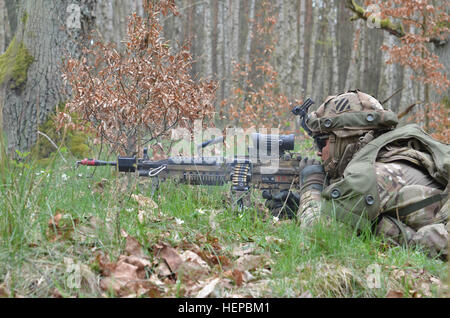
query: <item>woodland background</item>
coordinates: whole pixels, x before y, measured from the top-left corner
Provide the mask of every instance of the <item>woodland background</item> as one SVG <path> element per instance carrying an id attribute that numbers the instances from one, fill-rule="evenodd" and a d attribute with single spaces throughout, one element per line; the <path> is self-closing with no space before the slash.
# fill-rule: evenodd
<path id="1" fill-rule="evenodd" d="M 429 122 L 439 126 L 438 138 L 448 142 L 448 83 L 442 85 L 439 94 L 432 88 L 433 84 L 412 80 L 413 70 L 398 63 L 389 63 L 390 53 L 381 47 L 401 46 L 401 38 L 379 28 L 373 28 L 363 19 L 351 19 L 356 14 L 347 7 L 352 1 L 290 0 L 265 1 L 261 0 L 234 0 L 212 1 L 176 0 L 178 15 L 161 16 L 162 35 L 174 52 L 188 43 L 193 60 L 191 76 L 196 79 L 212 79 L 218 83 L 214 105 L 216 113 L 216 123 L 223 127 L 230 123 L 242 126 L 257 125 L 258 121 L 272 127 L 291 128 L 288 123 L 281 123 L 277 118 L 290 118 L 288 103 L 311 97 L 318 105 L 329 95 L 356 88 L 368 93 L 383 101 L 401 89 L 385 105 L 399 114 L 407 108 L 416 120 L 428 130 L 436 128 Z M 24 58 L 31 59 L 25 84 L 19 82 L 2 90 L 4 128 L 9 141 L 9 149 L 28 150 L 39 137 L 35 132 L 57 105 L 67 100 L 67 93 L 61 82 L 59 60 L 64 60 L 68 53 L 75 57 L 81 54 L 75 41 L 82 41 L 90 31 L 96 30 L 105 41 L 116 43 L 119 50 L 123 49 L 127 33 L 127 19 L 133 12 L 144 15 L 142 0 L 98 0 L 52 1 L 0 0 L 0 52 L 6 52 L 15 37 L 21 37 L 29 52 Z M 426 47 L 438 57 L 443 66 L 440 72 L 447 76 L 449 65 L 448 24 L 439 43 L 425 43 Z M 414 9 L 421 8 L 415 20 L 425 23 L 429 12 L 419 5 L 428 2 L 448 14 L 446 1 L 413 1 L 414 7 L 401 1 L 380 1 Z M 81 29 L 69 32 L 63 26 L 70 12 L 66 10 L 71 3 L 81 7 Z M 406 18 L 402 21 L 405 32 L 420 35 L 421 24 L 406 25 Z M 436 114 L 430 111 L 430 103 L 436 103 L 445 108 Z M 254 104 L 263 103 L 270 105 L 262 108 Z M 406 59 L 399 52 L 397 59 Z M 394 23 L 400 20 L 390 17 Z M 366 1 L 360 5 L 370 4 Z"/>

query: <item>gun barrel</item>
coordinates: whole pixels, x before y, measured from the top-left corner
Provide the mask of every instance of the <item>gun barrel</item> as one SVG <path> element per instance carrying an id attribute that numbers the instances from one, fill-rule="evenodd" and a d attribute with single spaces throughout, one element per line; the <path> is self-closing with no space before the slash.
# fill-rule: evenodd
<path id="1" fill-rule="evenodd" d="M 77 163 L 77 165 L 96 166 L 116 166 L 117 164 L 117 162 L 111 161 L 104 161 L 93 159 L 84 159 L 80 161 L 75 162 Z"/>

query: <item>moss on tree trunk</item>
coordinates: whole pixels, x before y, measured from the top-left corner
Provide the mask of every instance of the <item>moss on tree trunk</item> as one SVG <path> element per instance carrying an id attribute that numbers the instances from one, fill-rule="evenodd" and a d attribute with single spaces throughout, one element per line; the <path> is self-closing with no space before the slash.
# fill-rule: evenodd
<path id="1" fill-rule="evenodd" d="M 34 57 L 30 53 L 23 42 L 18 42 L 15 36 L 4 54 L 0 56 L 0 85 L 7 81 L 11 81 L 10 86 L 11 90 L 19 87 L 26 82 L 28 69 L 34 61 Z"/>

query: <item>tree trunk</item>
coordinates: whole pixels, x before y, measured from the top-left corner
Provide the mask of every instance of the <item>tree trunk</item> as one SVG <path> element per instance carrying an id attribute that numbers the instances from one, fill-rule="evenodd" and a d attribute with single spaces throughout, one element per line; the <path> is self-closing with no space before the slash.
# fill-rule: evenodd
<path id="1" fill-rule="evenodd" d="M 218 4 L 218 0 L 213 0 L 211 6 L 212 4 L 212 28 L 211 32 L 212 56 L 212 78 L 213 80 L 217 80 L 218 70 L 218 55 L 217 57 L 218 52 L 217 48 L 218 44 L 218 11 L 219 7 Z"/>
<path id="2" fill-rule="evenodd" d="M 314 82 L 312 94 L 314 100 L 322 102 L 329 94 L 330 84 L 332 69 L 330 56 L 331 48 L 330 44 L 331 40 L 329 30 L 329 4 L 323 4 L 325 5 L 318 9 L 317 21 L 316 48 L 316 54 Z"/>
<path id="3" fill-rule="evenodd" d="M 231 9 L 231 24 L 232 22 L 231 31 L 231 61 L 236 63 L 239 59 L 239 48 L 240 20 L 239 21 L 240 14 L 240 8 L 241 4 L 240 0 L 230 0 L 229 4 Z"/>
<path id="4" fill-rule="evenodd" d="M 244 93 L 246 94 L 248 87 L 247 85 L 248 77 L 251 53 L 253 33 L 254 26 L 255 20 L 254 22 L 255 17 L 254 12 L 255 14 L 255 0 L 251 0 L 249 11 L 248 22 L 248 30 L 246 39 L 245 50 L 245 75 L 243 76 L 243 80 L 242 85 Z M 244 105 L 245 97 L 242 101 L 241 105 L 241 109 L 243 109 Z"/>
<path id="5" fill-rule="evenodd" d="M 392 95 L 392 85 L 390 85 L 388 77 L 393 71 L 392 64 L 386 64 L 389 57 L 388 54 L 385 53 L 381 62 L 380 69 L 380 79 L 378 83 L 378 93 L 381 98 L 380 101 L 381 102 L 387 98 Z M 383 45 L 389 45 L 389 38 L 387 34 L 383 34 Z M 391 100 L 384 105 L 382 105 L 386 108 L 391 109 L 390 104 L 391 106 Z"/>
<path id="6" fill-rule="evenodd" d="M 8 143 L 8 152 L 12 153 L 16 150 L 23 151 L 29 150 L 36 141 L 38 125 L 44 122 L 58 104 L 65 101 L 68 95 L 63 86 L 61 75 L 62 58 L 67 56 L 67 52 L 78 58 L 80 51 L 80 44 L 85 34 L 90 31 L 94 21 L 92 13 L 96 0 L 63 1 L 59 0 L 21 0 L 17 17 L 17 29 L 15 36 L 8 49 L 9 53 L 5 58 L 16 67 L 5 75 L 1 84 L 4 95 L 4 106 L 3 111 L 4 127 Z M 19 75 L 16 68 L 20 69 Z"/>
<path id="7" fill-rule="evenodd" d="M 365 39 L 367 34 L 365 26 L 361 26 L 360 30 L 360 34 L 359 45 L 357 55 L 357 59 L 358 63 L 357 70 L 354 76 L 356 76 L 354 83 L 355 86 L 350 89 L 362 89 L 364 82 L 365 62 L 364 64 L 366 52 L 365 51 L 365 43 L 367 42 Z M 361 25 L 361 21 L 360 24 Z"/>
<path id="8" fill-rule="evenodd" d="M 275 66 L 278 73 L 278 78 L 279 82 L 284 84 L 285 92 L 289 98 L 298 97 L 301 92 L 300 88 L 302 81 L 299 74 L 301 66 L 301 61 L 299 57 L 300 26 L 299 25 L 300 21 L 299 10 L 298 6 L 301 4 L 296 1 L 288 1 L 278 0 L 276 6 L 276 10 L 278 13 L 276 28 L 275 49 L 274 56 Z"/>
<path id="9" fill-rule="evenodd" d="M 307 75 L 306 90 L 306 97 L 310 96 L 313 92 L 313 78 L 315 67 L 314 63 L 316 58 L 315 53 L 317 32 L 318 26 L 318 11 L 317 7 L 313 7 L 312 11 L 313 13 L 311 17 L 312 20 L 311 25 L 312 23 L 309 45 L 309 59 Z"/>
<path id="10" fill-rule="evenodd" d="M 355 23 L 350 22 L 351 15 L 345 7 L 345 1 L 335 1 L 338 11 L 337 16 L 336 27 L 338 51 L 338 61 L 339 83 L 339 91 L 344 91 L 349 87 L 346 87 L 346 83 L 349 79 L 348 74 L 355 74 L 350 72 L 349 69 L 355 65 L 351 65 L 352 61 L 356 61 L 356 52 L 353 51 L 353 47 L 358 43 L 359 39 L 358 38 L 355 44 L 355 38 L 359 36 L 359 31 L 355 27 Z"/>
<path id="11" fill-rule="evenodd" d="M 4 21 L 0 24 L 0 54 L 2 54 L 5 50 L 7 46 L 7 38 L 9 38 L 10 29 L 8 20 L 7 16 L 8 17 L 5 0 L 0 0 L 0 21 Z"/>
<path id="12" fill-rule="evenodd" d="M 9 33 L 7 38 L 6 39 L 6 45 L 8 45 L 12 39 L 13 34 L 16 32 L 18 23 L 18 18 L 17 20 L 18 12 L 19 0 L 4 0 L 5 2 L 7 23 L 9 27 Z"/>
<path id="13" fill-rule="evenodd" d="M 204 38 L 202 52 L 198 52 L 202 58 L 203 66 L 203 75 L 208 78 L 211 78 L 213 73 L 212 64 L 212 54 L 213 50 L 212 47 L 213 43 L 212 38 L 213 30 L 211 8 L 211 3 L 205 3 L 203 11 L 203 23 L 204 31 L 203 29 Z"/>
<path id="14" fill-rule="evenodd" d="M 326 92 L 328 93 L 335 94 L 339 93 L 339 86 L 338 51 L 338 45 L 337 24 L 338 26 L 337 8 L 335 4 L 331 7 L 332 12 L 331 19 L 328 19 L 328 22 L 331 27 L 331 35 L 332 43 L 331 41 L 332 49 L 332 73 L 331 92 Z"/>
<path id="15" fill-rule="evenodd" d="M 433 46 L 433 53 L 437 55 L 444 68 L 442 71 L 450 77 L 450 37 L 447 37 L 447 42 L 440 46 Z M 430 94 L 430 98 L 432 102 L 442 103 L 446 97 L 448 104 L 448 99 L 450 95 L 450 88 L 447 89 L 440 94 L 434 90 L 431 90 Z"/>
<path id="16" fill-rule="evenodd" d="M 222 45 L 221 49 L 222 53 L 222 68 L 223 70 L 220 78 L 222 81 L 221 89 L 220 94 L 221 92 L 220 98 L 216 101 L 220 106 L 220 101 L 226 98 L 229 94 L 229 90 L 231 74 L 231 56 L 230 52 L 231 42 L 231 31 L 232 23 L 231 12 L 231 7 L 227 6 L 227 3 L 221 3 L 222 8 L 221 13 L 222 36 Z"/>
<path id="17" fill-rule="evenodd" d="M 298 77 L 299 84 L 297 88 L 299 96 L 304 96 L 304 89 L 303 91 L 304 83 L 305 61 L 305 31 L 306 9 L 306 0 L 298 0 L 302 2 L 297 6 L 299 7 L 298 20 L 298 39 L 299 47 L 298 45 L 299 57 L 299 79 Z"/>
<path id="18" fill-rule="evenodd" d="M 252 43 L 252 39 L 254 36 L 253 31 L 254 27 L 255 11 L 255 0 L 251 0 L 250 9 L 248 19 L 248 23 L 249 27 L 248 29 L 246 42 L 245 49 L 245 61 L 246 65 L 250 65 L 250 60 Z"/>
<path id="19" fill-rule="evenodd" d="M 311 42 L 311 35 L 313 27 L 312 0 L 305 0 L 305 28 L 304 32 L 305 36 L 304 47 L 304 65 L 303 82 L 302 91 L 307 94 L 306 90 L 308 85 L 308 74 L 310 69 L 309 62 Z"/>
<path id="20" fill-rule="evenodd" d="M 114 34 L 120 32 L 118 27 L 114 25 L 114 14 L 117 14 L 117 11 L 114 10 L 115 8 L 112 1 L 102 1 L 97 4 L 95 11 L 97 27 L 98 31 L 102 35 L 103 39 L 109 42 L 115 42 L 116 38 Z M 118 45 L 120 43 L 115 43 Z"/>

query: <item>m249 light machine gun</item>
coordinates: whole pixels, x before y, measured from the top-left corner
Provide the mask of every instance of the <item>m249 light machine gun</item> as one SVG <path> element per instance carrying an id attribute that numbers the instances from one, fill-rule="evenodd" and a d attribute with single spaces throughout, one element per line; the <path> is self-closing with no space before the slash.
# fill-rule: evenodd
<path id="1" fill-rule="evenodd" d="M 233 201 L 241 207 L 244 203 L 243 199 L 248 199 L 247 195 L 252 188 L 264 191 L 263 196 L 267 198 L 274 194 L 287 190 L 299 189 L 299 176 L 302 157 L 299 153 L 293 153 L 295 137 L 294 135 L 268 135 L 253 133 L 251 137 L 253 147 L 249 149 L 249 156 L 236 156 L 232 158 L 220 157 L 185 157 L 179 156 L 157 161 L 151 161 L 148 156 L 147 149 L 144 149 L 144 158 L 128 157 L 118 157 L 117 162 L 103 161 L 92 159 L 85 159 L 77 162 L 77 165 L 96 166 L 115 166 L 119 172 L 136 173 L 142 177 L 150 177 L 156 185 L 168 179 L 183 184 L 213 186 L 220 186 L 230 182 Z M 198 148 L 202 148 L 223 141 L 223 136 L 200 144 Z"/>

